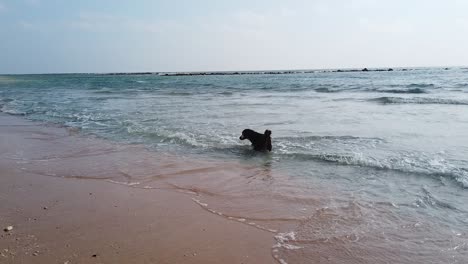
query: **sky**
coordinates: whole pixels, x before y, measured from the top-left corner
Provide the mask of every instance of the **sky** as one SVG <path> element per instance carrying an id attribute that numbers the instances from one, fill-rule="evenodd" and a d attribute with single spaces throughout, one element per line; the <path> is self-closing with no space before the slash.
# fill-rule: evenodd
<path id="1" fill-rule="evenodd" d="M 468 0 L 308 0 L 291 0 L 287 1 L 267 0 L 240 0 L 232 1 L 210 0 L 79 0 L 0 0 L 0 73 L 123 72 L 151 71 L 156 72 L 305 69 L 449 66 L 468 66 Z"/>

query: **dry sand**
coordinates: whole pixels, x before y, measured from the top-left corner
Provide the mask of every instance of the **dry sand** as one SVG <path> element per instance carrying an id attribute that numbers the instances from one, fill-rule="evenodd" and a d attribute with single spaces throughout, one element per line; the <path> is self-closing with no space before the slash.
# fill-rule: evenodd
<path id="1" fill-rule="evenodd" d="M 49 176 L 34 172 L 30 169 L 32 165 L 27 163 L 28 152 L 46 156 L 57 151 L 73 153 L 74 149 L 66 149 L 83 139 L 79 136 L 68 136 L 69 132 L 65 128 L 47 127 L 15 117 L 0 114 L 0 224 L 2 229 L 13 225 L 13 230 L 7 232 L 2 230 L 0 240 L 0 263 L 216 263 L 275 263 L 271 253 L 271 247 L 274 243 L 273 234 L 244 224 L 211 214 L 192 201 L 193 195 L 171 190 L 147 190 L 120 185 L 100 180 L 73 177 L 65 178 L 60 175 L 70 163 L 60 164 L 60 160 L 55 160 L 52 167 L 48 168 Z M 53 141 L 43 140 L 50 132 L 63 136 L 60 142 L 65 144 L 52 144 Z M 84 168 L 95 165 L 86 163 L 90 160 L 81 160 L 79 166 Z"/>

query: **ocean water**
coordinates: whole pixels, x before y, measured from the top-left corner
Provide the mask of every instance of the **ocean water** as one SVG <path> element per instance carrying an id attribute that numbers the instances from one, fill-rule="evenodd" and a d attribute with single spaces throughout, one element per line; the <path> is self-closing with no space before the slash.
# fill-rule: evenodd
<path id="1" fill-rule="evenodd" d="M 152 152 L 223 163 L 234 162 L 248 169 L 226 166 L 222 168 L 201 170 L 210 180 L 193 182 L 185 189 L 198 190 L 194 201 L 209 211 L 272 233 L 277 243 L 272 246 L 272 254 L 279 262 L 294 263 L 468 263 L 468 68 L 417 68 L 377 72 L 341 72 L 321 71 L 287 74 L 206 75 L 186 76 L 77 74 L 49 75 L 0 75 L 0 110 L 8 114 L 21 116 L 27 119 L 77 128 L 82 134 L 101 137 L 121 145 L 143 145 Z M 272 130 L 272 153 L 255 153 L 247 143 L 238 139 L 245 127 L 259 131 Z M 129 185 L 133 187 L 152 188 L 152 180 L 129 175 Z"/>

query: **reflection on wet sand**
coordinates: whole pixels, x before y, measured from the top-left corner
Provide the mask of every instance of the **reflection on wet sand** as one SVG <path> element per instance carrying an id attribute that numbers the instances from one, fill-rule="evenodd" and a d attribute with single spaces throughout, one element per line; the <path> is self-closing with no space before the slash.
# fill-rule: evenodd
<path id="1" fill-rule="evenodd" d="M 271 245 L 272 255 L 280 263 L 303 263 L 310 262 L 333 263 L 420 263 L 463 262 L 468 256 L 467 233 L 455 230 L 448 233 L 446 228 L 415 214 L 407 214 L 404 208 L 414 206 L 380 201 L 369 202 L 355 197 L 344 196 L 338 191 L 318 184 L 301 185 L 293 178 L 277 168 L 270 155 L 247 154 L 238 160 L 202 160 L 191 157 L 180 157 L 148 151 L 142 145 L 123 145 L 77 134 L 70 135 L 68 131 L 52 126 L 27 126 L 13 125 L 2 128 L 3 133 L 14 133 L 21 141 L 2 142 L 4 150 L 0 157 L 15 163 L 24 173 L 54 177 L 106 182 L 149 191 L 169 190 L 189 196 L 192 202 L 204 210 L 218 217 L 270 233 L 276 242 Z M 435 252 L 440 248 L 447 248 L 446 252 Z M 425 192 L 432 202 L 436 199 Z M 416 204 L 412 210 L 418 210 Z"/>

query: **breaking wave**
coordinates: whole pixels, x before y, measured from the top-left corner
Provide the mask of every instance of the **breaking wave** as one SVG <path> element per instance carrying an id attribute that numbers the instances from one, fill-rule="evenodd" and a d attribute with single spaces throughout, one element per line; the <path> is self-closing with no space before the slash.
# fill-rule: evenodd
<path id="1" fill-rule="evenodd" d="M 275 150 L 272 154 L 275 160 L 293 160 L 301 162 L 313 161 L 333 163 L 338 165 L 364 167 L 379 170 L 387 170 L 401 172 L 443 177 L 454 180 L 464 188 L 468 188 L 468 169 L 453 164 L 440 155 L 431 155 L 423 153 L 407 153 L 387 154 L 381 157 L 373 154 L 372 150 L 385 143 L 384 139 L 379 138 L 348 136 L 309 136 L 307 137 L 281 137 L 275 138 Z M 248 148 L 239 145 L 235 138 L 227 135 L 217 137 L 210 140 L 204 140 L 208 137 L 189 133 L 165 131 L 161 130 L 156 132 L 138 131 L 129 130 L 133 134 L 142 134 L 159 142 L 177 144 L 212 153 L 236 154 L 244 157 Z"/>
<path id="2" fill-rule="evenodd" d="M 376 92 L 387 93 L 404 94 L 422 94 L 427 93 L 427 91 L 421 88 L 414 88 L 412 89 L 396 89 L 380 90 L 376 90 Z"/>
<path id="3" fill-rule="evenodd" d="M 311 160 L 322 162 L 328 162 L 340 165 L 364 167 L 382 170 L 387 170 L 396 171 L 404 173 L 412 173 L 433 176 L 439 176 L 448 178 L 454 180 L 464 188 L 468 188 L 468 168 L 463 168 L 453 165 L 441 157 L 433 157 L 429 155 L 420 154 L 416 155 L 408 153 L 384 158 L 377 158 L 360 153 L 339 154 L 323 153 L 316 154 L 302 153 L 288 153 L 284 155 L 293 159 L 306 161 Z"/>
<path id="4" fill-rule="evenodd" d="M 396 97 L 378 97 L 380 98 L 376 98 L 370 99 L 370 101 L 374 101 L 383 104 L 433 104 L 456 105 L 468 105 L 468 101 L 466 100 L 447 99 L 441 98 L 437 98 L 415 97 L 410 98 Z"/>
<path id="5" fill-rule="evenodd" d="M 427 84 L 423 83 L 415 83 L 411 84 L 405 86 L 408 88 L 413 88 L 417 89 L 422 88 L 433 88 L 437 87 L 435 85 L 431 83 Z"/>
<path id="6" fill-rule="evenodd" d="M 335 93 L 340 92 L 343 90 L 341 89 L 333 89 L 322 87 L 323 88 L 318 88 L 314 89 L 316 92 L 321 93 Z"/>

